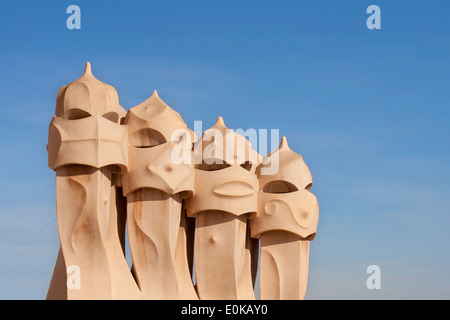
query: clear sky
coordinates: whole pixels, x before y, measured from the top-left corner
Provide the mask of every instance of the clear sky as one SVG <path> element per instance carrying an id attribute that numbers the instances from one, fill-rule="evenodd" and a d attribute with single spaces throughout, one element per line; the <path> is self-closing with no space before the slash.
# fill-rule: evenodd
<path id="1" fill-rule="evenodd" d="M 179 112 L 192 130 L 195 120 L 203 120 L 204 130 L 212 125 L 220 114 L 230 128 L 279 129 L 293 150 L 302 154 L 315 179 L 311 191 L 317 195 L 321 209 L 318 233 L 311 247 L 308 299 L 450 299 L 450 107 L 450 1 L 323 1 L 78 1 L 41 1 L 3 1 L 0 7 L 0 112 L 3 122 L 0 128 L 0 151 L 2 167 L 0 180 L 0 299 L 45 299 L 59 245 L 55 207 L 55 173 L 48 168 L 46 149 L 48 125 L 53 115 L 58 88 L 81 76 L 86 61 L 91 61 L 94 75 L 117 89 L 121 105 L 127 110 L 148 98 L 155 89 L 166 103 Z M 368 30 L 366 8 L 373 3 L 381 8 L 381 30 Z M 66 8 L 72 4 L 81 7 L 81 30 L 68 30 Z M 375 264 L 381 268 L 381 290 L 368 290 L 366 267 Z"/>

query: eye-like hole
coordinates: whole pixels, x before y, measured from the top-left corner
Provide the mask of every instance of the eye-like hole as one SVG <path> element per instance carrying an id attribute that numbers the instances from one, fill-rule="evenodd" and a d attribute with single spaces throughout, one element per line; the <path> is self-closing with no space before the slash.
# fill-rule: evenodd
<path id="1" fill-rule="evenodd" d="M 76 109 L 71 109 L 67 111 L 67 119 L 70 120 L 76 120 L 86 118 L 91 116 L 91 114 L 81 109 L 78 109 L 74 108 Z"/>
<path id="2" fill-rule="evenodd" d="M 110 165 L 106 167 L 114 174 L 120 174 L 122 171 L 121 167 L 117 165 Z"/>
<path id="3" fill-rule="evenodd" d="M 214 171 L 224 169 L 231 166 L 231 165 L 225 162 L 221 163 L 216 163 L 208 164 L 204 162 L 202 162 L 202 163 L 195 166 L 195 168 L 200 170 L 207 171 Z"/>
<path id="4" fill-rule="evenodd" d="M 314 239 L 316 235 L 316 233 L 314 233 L 310 235 L 303 239 L 309 241 L 315 240 Z"/>
<path id="5" fill-rule="evenodd" d="M 306 190 L 310 191 L 311 188 L 313 184 L 312 183 L 308 184 L 305 188 Z"/>
<path id="6" fill-rule="evenodd" d="M 298 189 L 296 186 L 289 182 L 280 180 L 275 180 L 277 181 L 272 181 L 264 185 L 263 190 L 263 192 L 270 193 L 286 193 L 298 191 Z"/>
<path id="7" fill-rule="evenodd" d="M 159 132 L 155 130 L 148 128 L 146 129 L 142 129 L 135 132 L 131 135 L 130 140 L 131 145 L 137 148 L 149 148 L 166 143 L 166 140 L 164 136 Z"/>
<path id="8" fill-rule="evenodd" d="M 247 161 L 240 165 L 241 167 L 248 171 L 250 171 L 252 167 L 252 163 L 249 161 Z"/>
<path id="9" fill-rule="evenodd" d="M 109 112 L 105 114 L 104 113 L 103 117 L 115 123 L 118 123 L 119 119 L 119 114 L 115 112 Z"/>

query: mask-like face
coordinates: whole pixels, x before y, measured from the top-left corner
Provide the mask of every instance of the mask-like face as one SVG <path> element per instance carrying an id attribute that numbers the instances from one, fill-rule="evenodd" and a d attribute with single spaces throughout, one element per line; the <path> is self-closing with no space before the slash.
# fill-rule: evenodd
<path id="1" fill-rule="evenodd" d="M 61 88 L 58 93 L 55 113 L 56 117 L 69 120 L 75 120 L 97 115 L 101 116 L 115 123 L 120 124 L 120 119 L 124 114 L 125 110 L 120 106 L 117 91 L 111 86 L 100 81 L 93 76 L 90 63 L 87 63 L 85 72 L 80 78 L 69 84 Z"/>
<path id="2" fill-rule="evenodd" d="M 88 62 L 84 75 L 72 83 L 63 87 L 59 90 L 57 99 L 56 116 L 52 120 L 49 127 L 48 162 L 50 168 L 56 170 L 67 165 L 79 164 L 99 168 L 115 164 L 125 172 L 127 164 L 127 132 L 125 127 L 119 125 L 125 110 L 120 106 L 116 89 L 96 79 L 92 74 Z"/>
<path id="3" fill-rule="evenodd" d="M 306 189 L 284 193 L 268 193 L 261 191 L 258 192 L 258 212 L 256 217 L 252 222 L 252 236 L 255 237 L 267 231 L 276 230 L 282 230 L 294 233 L 305 239 L 311 240 L 315 237 L 318 222 L 319 212 L 318 202 L 315 196 Z"/>
<path id="4" fill-rule="evenodd" d="M 115 124 L 101 116 L 92 116 L 86 118 L 75 120 L 67 120 L 54 117 L 51 122 L 49 128 L 49 134 L 48 155 L 49 167 L 55 170 L 64 166 L 74 164 L 86 165 L 96 168 L 101 168 L 110 165 L 117 165 L 126 171 L 127 163 L 127 132 L 125 127 Z"/>
<path id="5" fill-rule="evenodd" d="M 189 203 L 188 210 L 188 216 L 194 216 L 200 212 L 212 210 L 226 212 L 237 216 L 248 213 L 254 215 L 256 211 L 257 199 L 257 180 L 255 172 L 259 156 L 251 147 L 250 143 L 243 137 L 226 128 L 220 116 L 217 122 L 211 129 L 205 131 L 201 141 L 196 142 L 194 149 L 196 157 L 201 156 L 201 163 L 195 166 L 195 193 Z"/>
<path id="6" fill-rule="evenodd" d="M 277 173 L 273 175 L 259 175 L 258 209 L 256 217 L 251 220 L 251 229 L 252 237 L 258 237 L 265 232 L 275 230 L 282 230 L 290 232 L 308 240 L 312 240 L 316 233 L 319 215 L 319 208 L 317 199 L 309 190 L 312 185 L 312 180 L 310 172 L 303 160 L 301 156 L 295 153 L 288 147 L 286 139 L 284 137 L 278 150 L 269 155 L 262 163 L 270 163 L 271 157 L 275 157 L 279 163 L 279 169 Z M 256 170 L 259 172 L 262 165 Z"/>
<path id="7" fill-rule="evenodd" d="M 185 192 L 190 196 L 193 192 L 194 181 L 192 151 L 193 133 L 188 128 L 180 116 L 160 99 L 155 91 L 151 98 L 139 105 L 129 110 L 124 122 L 128 126 L 129 144 L 129 158 L 128 173 L 123 176 L 123 186 L 125 195 L 143 188 L 151 188 L 159 190 L 171 195 L 180 192 Z M 181 159 L 184 161 L 176 161 Z"/>

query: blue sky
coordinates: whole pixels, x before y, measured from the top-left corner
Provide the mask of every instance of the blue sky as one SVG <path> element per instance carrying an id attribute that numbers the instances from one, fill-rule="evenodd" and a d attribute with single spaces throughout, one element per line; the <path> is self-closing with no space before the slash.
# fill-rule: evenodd
<path id="1" fill-rule="evenodd" d="M 56 221 L 54 172 L 47 167 L 47 129 L 54 112 L 57 89 L 81 76 L 86 61 L 92 61 L 94 75 L 117 89 L 122 107 L 129 109 L 149 97 L 156 88 L 164 101 L 179 112 L 192 130 L 195 120 L 202 120 L 204 129 L 210 127 L 221 114 L 229 128 L 279 129 L 288 139 L 290 147 L 303 156 L 313 175 L 314 185 L 311 191 L 318 196 L 321 211 L 317 237 L 311 245 L 310 272 L 307 299 L 450 299 L 450 128 L 450 27 L 448 23 L 449 1 L 167 1 L 10 1 L 2 3 L 0 10 L 0 111 L 3 121 L 0 131 L 0 154 L 3 160 L 0 177 L 0 299 L 45 299 L 59 245 Z M 381 267 L 381 290 L 368 290 L 366 268 L 373 263 Z M 66 9 L 71 3 L 81 7 L 81 30 L 68 30 Z M 367 7 L 372 4 L 381 7 L 381 31 L 366 28 Z"/>

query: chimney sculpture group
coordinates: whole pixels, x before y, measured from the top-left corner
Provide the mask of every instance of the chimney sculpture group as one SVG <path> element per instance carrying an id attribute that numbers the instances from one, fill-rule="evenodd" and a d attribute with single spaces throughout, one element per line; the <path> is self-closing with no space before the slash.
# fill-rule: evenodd
<path id="1" fill-rule="evenodd" d="M 260 299 L 303 299 L 306 293 L 309 259 L 309 243 L 316 234 L 319 212 L 317 199 L 309 190 L 312 184 L 311 174 L 302 157 L 291 150 L 284 136 L 279 148 L 263 158 L 252 149 L 249 140 L 226 127 L 222 117 L 199 138 L 189 129 L 179 114 L 164 103 L 155 91 L 150 98 L 127 112 L 120 106 L 117 90 L 93 77 L 90 62 L 79 79 L 59 89 L 55 115 L 49 126 L 48 166 L 56 172 L 56 203 L 60 248 L 46 299 L 117 299 L 250 300 L 255 299 L 254 289 L 258 267 L 260 275 Z M 131 271 L 125 257 L 126 234 L 128 238 L 132 261 Z M 263 169 L 275 161 L 279 169 L 267 174 Z"/>

